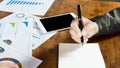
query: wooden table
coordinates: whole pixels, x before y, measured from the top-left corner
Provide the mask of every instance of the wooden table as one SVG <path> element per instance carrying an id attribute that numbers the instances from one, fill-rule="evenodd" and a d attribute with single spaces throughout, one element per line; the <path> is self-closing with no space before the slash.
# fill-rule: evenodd
<path id="1" fill-rule="evenodd" d="M 73 13 L 77 14 L 76 10 L 76 6 L 78 3 L 82 5 L 83 16 L 88 18 L 92 18 L 99 15 L 102 15 L 107 12 L 115 8 L 120 7 L 120 2 L 104 2 L 88 0 L 55 0 L 54 4 L 52 6 L 44 17 L 52 16 L 55 15 L 62 14 L 70 12 L 75 12 Z M 69 43 L 76 42 L 72 40 L 70 34 L 69 35 L 69 30 L 66 30 L 64 31 L 59 32 L 47 41 L 37 48 L 38 49 L 33 50 L 33 56 L 37 57 L 38 58 L 43 60 L 43 63 L 37 68 L 57 68 L 57 47 L 59 43 Z M 120 33 L 115 33 L 115 34 L 99 36 L 97 37 L 92 37 L 89 41 L 89 43 L 99 43 L 102 54 L 105 61 L 106 67 L 107 68 L 120 68 L 120 40 L 119 42 L 120 38 Z M 11 13 L 5 12 L 0 12 L 0 18 L 4 17 L 9 14 Z"/>

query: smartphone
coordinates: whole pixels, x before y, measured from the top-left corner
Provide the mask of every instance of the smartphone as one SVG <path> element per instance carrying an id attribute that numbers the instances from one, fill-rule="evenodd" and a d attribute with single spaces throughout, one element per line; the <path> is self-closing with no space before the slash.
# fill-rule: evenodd
<path id="1" fill-rule="evenodd" d="M 70 27 L 71 21 L 77 16 L 73 13 L 65 13 L 67 14 L 62 14 L 58 15 L 45 18 L 39 19 L 39 20 L 41 24 L 40 23 L 40 28 L 43 33 L 45 33 L 53 31 L 59 31 L 67 29 Z"/>

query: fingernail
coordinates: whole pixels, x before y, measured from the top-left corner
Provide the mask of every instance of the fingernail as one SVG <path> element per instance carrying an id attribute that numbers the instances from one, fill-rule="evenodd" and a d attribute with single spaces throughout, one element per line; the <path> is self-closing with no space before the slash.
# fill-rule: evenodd
<path id="1" fill-rule="evenodd" d="M 82 34 L 80 34 L 80 37 L 82 37 Z"/>
<path id="2" fill-rule="evenodd" d="M 86 31 L 82 31 L 82 35 L 84 36 L 88 34 L 87 33 Z"/>
<path id="3" fill-rule="evenodd" d="M 84 43 L 87 43 L 88 41 L 88 39 L 84 37 Z"/>

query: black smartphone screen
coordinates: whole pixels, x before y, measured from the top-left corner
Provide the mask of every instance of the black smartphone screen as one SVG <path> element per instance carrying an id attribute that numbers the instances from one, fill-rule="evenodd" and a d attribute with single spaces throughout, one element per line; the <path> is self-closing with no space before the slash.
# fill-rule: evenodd
<path id="1" fill-rule="evenodd" d="M 70 27 L 71 22 L 74 18 L 71 14 L 67 14 L 65 15 L 64 15 L 53 17 L 42 19 L 40 19 L 41 23 L 42 23 L 46 30 L 46 31 L 50 32 L 48 31 L 58 30 L 56 29 L 61 29 L 65 28 Z"/>

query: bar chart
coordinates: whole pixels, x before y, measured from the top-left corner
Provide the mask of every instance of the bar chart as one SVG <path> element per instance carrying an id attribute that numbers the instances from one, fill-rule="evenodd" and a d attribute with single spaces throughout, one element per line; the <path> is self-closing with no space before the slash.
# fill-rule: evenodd
<path id="1" fill-rule="evenodd" d="M 43 5 L 45 3 L 42 2 L 32 1 L 20 0 L 11 0 L 7 3 L 5 4 L 8 5 Z"/>

